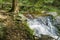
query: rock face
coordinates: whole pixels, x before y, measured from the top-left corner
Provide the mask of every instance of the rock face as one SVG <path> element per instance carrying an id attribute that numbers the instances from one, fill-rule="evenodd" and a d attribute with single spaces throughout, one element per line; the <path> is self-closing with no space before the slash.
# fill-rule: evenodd
<path id="1" fill-rule="evenodd" d="M 42 35 L 41 40 L 55 40 L 53 38 L 48 36 L 49 35 Z"/>
<path id="2" fill-rule="evenodd" d="M 60 16 L 57 16 L 56 18 L 57 24 L 60 24 Z"/>
<path id="3" fill-rule="evenodd" d="M 58 14 L 57 12 L 51 12 L 45 11 L 41 11 L 41 13 L 45 14 L 49 14 L 55 16 L 59 15 Z"/>
<path id="4" fill-rule="evenodd" d="M 46 13 L 54 16 L 57 16 L 58 15 L 57 12 L 48 12 Z"/>
<path id="5" fill-rule="evenodd" d="M 60 31 L 60 16 L 58 16 L 54 19 L 56 19 L 55 25 L 58 29 Z M 59 32 L 59 33 L 60 33 L 60 32 Z"/>

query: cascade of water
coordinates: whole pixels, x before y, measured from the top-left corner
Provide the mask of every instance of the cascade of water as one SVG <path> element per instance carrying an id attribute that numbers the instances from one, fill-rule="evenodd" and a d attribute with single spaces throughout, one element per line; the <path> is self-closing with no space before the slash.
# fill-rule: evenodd
<path id="1" fill-rule="evenodd" d="M 53 26 L 51 21 L 52 19 L 48 16 L 44 17 L 41 17 L 33 19 L 27 19 L 27 22 L 29 26 L 32 30 L 34 30 L 33 36 L 34 35 L 40 37 L 41 37 L 41 33 L 43 35 L 47 35 L 56 39 L 58 38 L 57 33 L 57 29 Z"/>

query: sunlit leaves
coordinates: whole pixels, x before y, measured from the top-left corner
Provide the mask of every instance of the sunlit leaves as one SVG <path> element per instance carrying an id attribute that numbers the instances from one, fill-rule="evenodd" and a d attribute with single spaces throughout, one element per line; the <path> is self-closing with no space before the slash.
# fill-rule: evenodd
<path id="1" fill-rule="evenodd" d="M 53 3 L 54 0 L 44 0 L 45 3 Z"/>
<path id="2" fill-rule="evenodd" d="M 4 0 L 0 0 L 0 3 L 4 2 L 2 1 Z"/>

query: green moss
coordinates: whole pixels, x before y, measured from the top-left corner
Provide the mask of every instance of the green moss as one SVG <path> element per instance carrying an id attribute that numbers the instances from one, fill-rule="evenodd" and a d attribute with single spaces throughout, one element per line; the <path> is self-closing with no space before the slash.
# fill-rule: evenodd
<path id="1" fill-rule="evenodd" d="M 32 36 L 34 31 L 30 29 L 28 25 L 27 26 L 27 22 L 24 22 L 23 25 L 24 25 L 26 30 L 29 32 L 30 32 L 30 33 Z"/>

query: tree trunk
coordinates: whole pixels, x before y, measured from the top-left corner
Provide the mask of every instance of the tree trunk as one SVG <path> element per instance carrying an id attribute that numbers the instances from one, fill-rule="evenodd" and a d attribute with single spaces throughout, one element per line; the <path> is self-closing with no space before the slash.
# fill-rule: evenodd
<path id="1" fill-rule="evenodd" d="M 11 8 L 10 12 L 18 13 L 19 11 L 19 7 L 18 0 L 12 0 L 12 10 Z"/>

